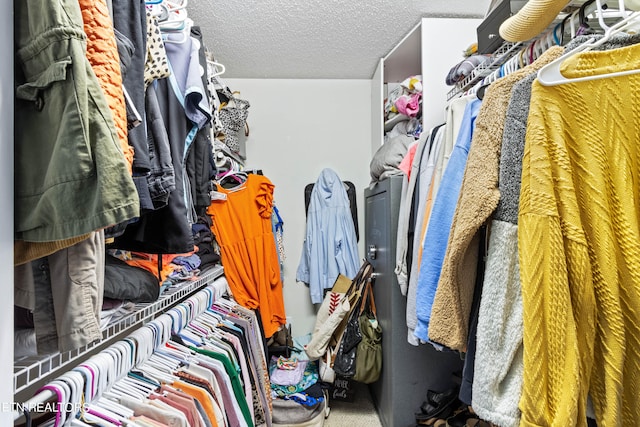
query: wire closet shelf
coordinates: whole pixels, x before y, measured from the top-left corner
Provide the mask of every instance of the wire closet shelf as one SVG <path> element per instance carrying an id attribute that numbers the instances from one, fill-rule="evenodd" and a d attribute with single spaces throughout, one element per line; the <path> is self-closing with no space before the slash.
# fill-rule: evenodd
<path id="1" fill-rule="evenodd" d="M 196 292 L 205 287 L 223 274 L 223 267 L 218 265 L 202 272 L 198 279 L 193 281 L 183 281 L 169 288 L 153 303 L 136 304 L 132 312 L 116 322 L 110 325 L 102 331 L 102 340 L 68 352 L 51 354 L 44 357 L 40 356 L 25 357 L 14 361 L 14 395 L 24 391 L 47 378 L 49 378 L 66 367 L 83 358 L 88 357 L 96 351 L 107 346 L 124 333 L 140 325 L 147 323 Z"/>

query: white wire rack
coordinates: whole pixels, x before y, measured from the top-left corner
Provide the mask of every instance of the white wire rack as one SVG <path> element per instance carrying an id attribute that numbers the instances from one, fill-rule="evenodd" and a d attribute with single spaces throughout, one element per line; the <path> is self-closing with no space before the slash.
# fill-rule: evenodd
<path id="1" fill-rule="evenodd" d="M 477 83 L 497 69 L 517 52 L 522 47 L 522 43 L 518 43 L 504 42 L 491 56 L 491 60 L 474 68 L 472 72 L 464 79 L 456 84 L 454 88 L 449 91 L 447 95 L 447 100 L 451 99 L 473 87 Z"/>
<path id="2" fill-rule="evenodd" d="M 537 37 L 523 43 L 519 43 L 503 42 L 499 49 L 491 55 L 491 60 L 477 67 L 463 80 L 455 85 L 447 94 L 447 100 L 451 100 L 461 94 L 466 92 L 492 73 L 523 48 L 535 42 L 538 38 L 550 35 L 552 30 L 559 24 L 564 22 L 567 18 L 571 17 L 566 24 L 570 28 L 570 32 L 574 37 L 576 29 L 579 25 L 576 14 L 581 10 L 585 17 L 591 17 L 591 20 L 596 19 L 593 15 L 597 8 L 597 4 L 590 0 L 574 0 L 569 2 L 565 8 L 549 27 Z M 606 22 L 610 25 L 626 15 L 623 0 L 618 0 L 618 9 L 612 10 L 605 10 L 601 15 L 597 15 L 601 26 Z"/>
<path id="3" fill-rule="evenodd" d="M 43 357 L 27 357 L 14 361 L 14 396 L 33 385 L 49 378 L 58 373 L 62 372 L 62 369 L 82 358 L 90 356 L 94 351 L 109 345 L 124 332 L 128 331 L 153 319 L 211 282 L 223 274 L 223 267 L 218 265 L 203 272 L 196 281 L 186 281 L 168 288 L 154 303 L 136 304 L 134 311 L 106 328 L 102 333 L 102 340 L 69 352 L 57 353 Z"/>

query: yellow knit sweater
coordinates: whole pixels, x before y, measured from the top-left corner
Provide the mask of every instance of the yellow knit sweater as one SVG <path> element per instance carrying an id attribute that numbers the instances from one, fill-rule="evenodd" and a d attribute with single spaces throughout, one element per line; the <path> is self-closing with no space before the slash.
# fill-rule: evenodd
<path id="1" fill-rule="evenodd" d="M 519 243 L 524 315 L 524 384 L 520 407 L 522 411 L 521 426 L 586 426 L 586 395 L 592 396 L 598 426 L 637 426 L 640 421 L 640 74 L 545 87 L 534 81 L 523 165 L 519 220 Z M 575 54 L 563 62 L 562 71 L 566 77 L 572 78 L 640 68 L 640 44 L 614 50 Z"/>

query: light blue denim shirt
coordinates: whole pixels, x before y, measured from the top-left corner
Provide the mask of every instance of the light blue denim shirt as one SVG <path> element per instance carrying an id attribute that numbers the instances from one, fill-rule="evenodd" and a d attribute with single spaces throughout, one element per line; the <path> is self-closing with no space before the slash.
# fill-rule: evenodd
<path id="1" fill-rule="evenodd" d="M 355 228 L 351 214 L 349 200 L 342 181 L 335 171 L 325 167 L 314 186 L 311 196 L 307 217 L 307 225 L 301 258 L 297 269 L 296 280 L 309 286 L 312 304 L 322 303 L 324 288 L 331 288 L 339 274 L 352 278 L 356 275 L 359 267 L 359 258 Z"/>
<path id="2" fill-rule="evenodd" d="M 456 143 L 443 175 L 439 189 L 433 203 L 432 209 L 423 246 L 422 256 L 417 285 L 416 309 L 418 322 L 414 334 L 419 340 L 428 341 L 428 327 L 432 307 L 446 251 L 450 231 L 461 188 L 468 155 L 477 116 L 481 105 L 481 100 L 474 100 L 467 104 Z"/>

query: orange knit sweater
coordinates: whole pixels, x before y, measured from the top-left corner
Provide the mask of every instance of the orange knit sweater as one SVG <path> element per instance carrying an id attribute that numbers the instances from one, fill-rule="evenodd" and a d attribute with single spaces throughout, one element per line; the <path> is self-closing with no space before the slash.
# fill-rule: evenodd
<path id="1" fill-rule="evenodd" d="M 108 13 L 106 2 L 102 0 L 79 0 L 84 24 L 84 29 L 87 36 L 87 57 L 97 77 L 111 111 L 121 148 L 125 157 L 130 173 L 132 172 L 133 148 L 128 144 L 127 129 L 127 120 L 120 65 L 113 25 Z"/>

